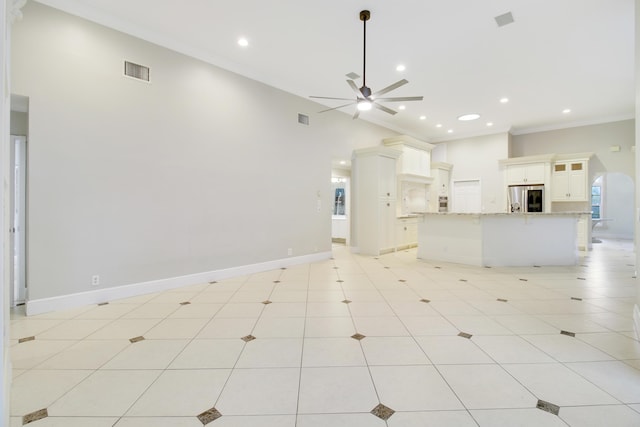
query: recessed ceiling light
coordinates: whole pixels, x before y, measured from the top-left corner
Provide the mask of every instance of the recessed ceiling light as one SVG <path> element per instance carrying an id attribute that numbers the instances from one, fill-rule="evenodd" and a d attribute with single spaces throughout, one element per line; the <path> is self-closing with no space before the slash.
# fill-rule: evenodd
<path id="1" fill-rule="evenodd" d="M 341 165 L 346 165 L 346 161 L 343 160 L 338 163 Z"/>
<path id="2" fill-rule="evenodd" d="M 442 128 L 444 126 L 441 124 L 436 124 L 437 129 L 438 128 Z"/>
<path id="3" fill-rule="evenodd" d="M 488 122 L 485 124 L 489 127 L 492 127 L 493 126 L 493 122 Z"/>
<path id="4" fill-rule="evenodd" d="M 406 70 L 406 66 L 402 64 L 399 64 L 396 68 L 397 71 L 402 72 Z"/>
<path id="5" fill-rule="evenodd" d="M 561 112 L 564 114 L 568 114 L 571 113 L 571 109 L 567 109 L 569 108 L 565 109 Z"/>
<path id="6" fill-rule="evenodd" d="M 467 114 L 459 116 L 458 119 L 460 121 L 471 121 L 476 120 L 481 117 L 480 116 L 480 115 L 476 113 L 469 113 L 471 114 Z"/>
<path id="7" fill-rule="evenodd" d="M 450 133 L 453 133 L 453 129 L 450 129 L 446 132 Z"/>
<path id="8" fill-rule="evenodd" d="M 247 47 L 249 45 L 249 41 L 246 38 L 242 37 L 240 38 L 239 38 L 237 42 L 239 46 L 243 47 Z"/>
<path id="9" fill-rule="evenodd" d="M 426 120 L 426 116 L 422 115 L 421 117 L 420 115 L 420 120 Z"/>
<path id="10" fill-rule="evenodd" d="M 504 104 L 509 102 L 509 99 L 506 97 L 504 97 L 500 99 L 500 103 L 503 103 Z"/>
<path id="11" fill-rule="evenodd" d="M 401 105 L 397 108 L 399 108 L 399 110 L 405 110 L 406 108 L 406 106 L 405 105 Z"/>

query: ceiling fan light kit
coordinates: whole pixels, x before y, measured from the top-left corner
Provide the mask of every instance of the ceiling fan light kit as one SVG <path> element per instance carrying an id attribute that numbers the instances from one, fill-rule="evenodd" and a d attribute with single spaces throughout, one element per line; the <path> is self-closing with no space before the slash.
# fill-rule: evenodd
<path id="1" fill-rule="evenodd" d="M 318 96 L 310 96 L 310 98 L 321 99 L 341 100 L 345 101 L 348 100 L 353 101 L 346 104 L 320 111 L 319 113 L 335 110 L 356 104 L 357 108 L 353 118 L 357 119 L 361 111 L 367 111 L 375 108 L 392 115 L 397 114 L 397 111 L 391 109 L 379 103 L 380 101 L 391 102 L 418 101 L 422 101 L 424 96 L 398 97 L 387 97 L 381 98 L 380 96 L 398 88 L 408 83 L 406 79 L 400 80 L 374 93 L 370 88 L 366 86 L 366 23 L 371 17 L 370 11 L 366 10 L 362 10 L 358 16 L 363 23 L 363 67 L 362 86 L 359 88 L 353 79 L 348 79 L 347 83 L 356 94 L 356 99 Z"/>

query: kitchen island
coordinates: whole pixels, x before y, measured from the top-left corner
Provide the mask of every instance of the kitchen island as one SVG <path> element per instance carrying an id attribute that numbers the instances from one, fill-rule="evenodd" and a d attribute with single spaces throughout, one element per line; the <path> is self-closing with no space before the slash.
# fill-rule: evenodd
<path id="1" fill-rule="evenodd" d="M 419 259 L 442 261 L 479 266 L 513 266 L 574 265 L 578 262 L 577 223 L 583 212 L 541 213 L 436 213 L 425 212 L 418 226 L 418 246 L 417 255 Z"/>

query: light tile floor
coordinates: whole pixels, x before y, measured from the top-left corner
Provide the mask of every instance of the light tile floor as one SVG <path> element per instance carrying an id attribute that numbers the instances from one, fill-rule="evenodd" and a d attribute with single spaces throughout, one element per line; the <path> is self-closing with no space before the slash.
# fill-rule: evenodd
<path id="1" fill-rule="evenodd" d="M 14 427 L 34 419 L 32 426 L 162 427 L 231 426 L 323 427 L 512 426 L 640 426 L 640 344 L 634 337 L 632 313 L 636 293 L 635 260 L 632 241 L 605 241 L 581 257 L 578 267 L 481 268 L 416 260 L 415 249 L 376 257 L 353 255 L 345 246 L 334 246 L 334 259 L 160 293 L 26 318 L 18 308 L 11 315 L 11 351 L 14 373 L 11 395 L 11 422 Z M 537 408 L 541 400 L 559 408 L 558 415 Z"/>

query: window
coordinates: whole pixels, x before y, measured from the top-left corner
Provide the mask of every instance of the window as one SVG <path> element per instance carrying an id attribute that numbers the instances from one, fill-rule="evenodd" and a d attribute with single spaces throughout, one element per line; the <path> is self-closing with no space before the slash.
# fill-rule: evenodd
<path id="1" fill-rule="evenodd" d="M 601 205 L 602 193 L 600 185 L 597 180 L 591 188 L 591 200 L 592 218 L 597 219 L 601 218 Z"/>

